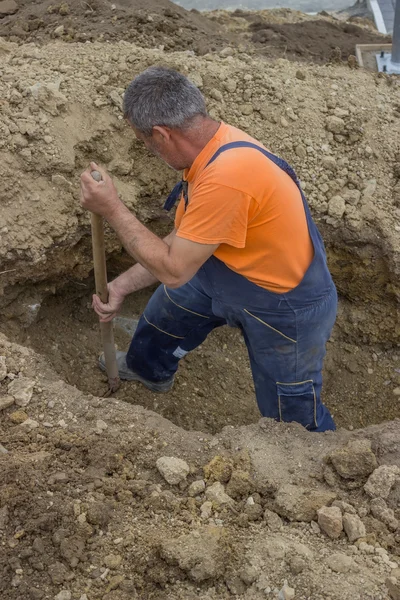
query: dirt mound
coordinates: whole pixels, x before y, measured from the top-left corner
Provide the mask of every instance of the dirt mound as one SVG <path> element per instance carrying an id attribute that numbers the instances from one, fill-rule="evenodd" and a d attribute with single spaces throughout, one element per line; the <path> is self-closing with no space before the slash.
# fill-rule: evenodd
<path id="1" fill-rule="evenodd" d="M 301 23 L 287 23 L 266 25 L 262 20 L 252 23 L 249 28 L 252 33 L 252 39 L 259 51 L 267 56 L 283 57 L 293 60 L 301 60 L 319 63 L 325 63 L 331 60 L 333 51 L 339 48 L 341 53 L 340 57 L 345 61 L 351 55 L 355 54 L 355 44 L 376 44 L 388 41 L 386 37 L 372 32 L 353 24 L 320 20 L 308 20 Z"/>
<path id="2" fill-rule="evenodd" d="M 397 422 L 352 433 L 309 434 L 301 426 L 280 424 L 264 419 L 250 427 L 226 428 L 216 436 L 184 431 L 154 413 L 116 400 L 87 396 L 61 382 L 41 357 L 0 337 L 1 376 L 0 467 L 0 592 L 3 600 L 142 600 L 228 600 L 239 597 L 244 600 L 307 598 L 318 600 L 374 600 L 399 594 L 399 542 L 400 430 Z"/>
<path id="3" fill-rule="evenodd" d="M 230 12 L 220 10 L 207 13 L 210 20 L 219 23 L 227 34 L 235 33 L 243 43 L 253 42 L 256 52 L 268 58 L 277 58 L 282 57 L 289 60 L 310 62 L 318 64 L 330 62 L 333 52 L 336 61 L 345 60 L 351 55 L 355 55 L 355 48 L 356 44 L 388 43 L 389 38 L 375 31 L 371 22 L 366 20 L 358 25 L 327 15 L 313 16 L 289 9 L 274 9 L 272 10 L 252 11 L 238 10 Z"/>
<path id="4" fill-rule="evenodd" d="M 220 34 L 217 26 L 197 12 L 190 12 L 167 0 L 117 0 L 113 3 L 106 0 L 69 0 L 65 2 L 19 0 L 15 14 L 0 17 L 0 35 L 18 42 L 44 42 L 58 37 L 66 41 L 111 41 L 122 40 L 131 41 L 142 47 L 156 47 L 161 46 L 167 50 L 191 49 L 200 55 L 227 44 L 227 38 Z"/>

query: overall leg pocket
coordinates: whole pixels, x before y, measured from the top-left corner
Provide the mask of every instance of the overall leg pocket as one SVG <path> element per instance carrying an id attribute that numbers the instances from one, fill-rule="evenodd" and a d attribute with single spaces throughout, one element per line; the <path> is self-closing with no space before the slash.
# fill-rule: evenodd
<path id="1" fill-rule="evenodd" d="M 288 383 L 276 382 L 277 387 L 279 416 L 280 421 L 289 422 L 295 421 L 298 422 L 308 429 L 313 429 L 318 427 L 317 418 L 317 400 L 313 380 L 307 380 L 300 382 Z"/>

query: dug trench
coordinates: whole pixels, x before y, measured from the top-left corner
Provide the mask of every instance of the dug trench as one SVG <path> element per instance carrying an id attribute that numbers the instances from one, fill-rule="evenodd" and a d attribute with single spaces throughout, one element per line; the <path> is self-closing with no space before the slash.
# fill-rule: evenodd
<path id="1" fill-rule="evenodd" d="M 259 418 L 246 348 L 240 332 L 227 326 L 214 331 L 205 342 L 181 362 L 173 390 L 167 394 L 154 394 L 138 383 L 124 382 L 115 397 L 133 404 L 139 404 L 160 414 L 183 428 L 217 433 L 226 425 L 238 426 L 255 422 Z M 361 336 L 357 338 L 345 313 L 350 301 L 341 296 L 338 321 L 327 347 L 324 374 L 324 401 L 332 412 L 338 426 L 353 429 L 394 419 L 399 416 L 400 396 L 397 392 L 400 381 L 399 358 L 397 349 L 381 344 L 365 344 Z M 13 340 L 42 354 L 66 382 L 87 393 L 100 397 L 107 389 L 106 378 L 97 366 L 97 357 L 102 350 L 97 317 L 91 307 L 91 296 L 94 291 L 93 276 L 81 281 L 70 280 L 45 298 L 33 322 L 23 327 L 17 319 L 10 319 L 0 326 L 0 330 Z M 139 318 L 153 290 L 149 289 L 128 296 L 114 326 L 117 349 L 127 350 L 131 338 L 129 334 L 129 320 Z M 129 257 L 120 254 L 110 259 L 110 279 L 129 265 Z M 348 267 L 344 273 L 356 289 L 361 287 L 361 282 L 355 280 L 356 274 Z M 344 287 L 337 278 L 338 289 Z M 364 311 L 362 306 L 353 308 Z"/>

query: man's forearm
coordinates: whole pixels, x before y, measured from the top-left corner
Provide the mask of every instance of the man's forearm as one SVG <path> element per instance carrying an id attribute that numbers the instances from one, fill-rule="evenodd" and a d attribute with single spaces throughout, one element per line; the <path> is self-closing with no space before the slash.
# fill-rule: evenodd
<path id="1" fill-rule="evenodd" d="M 161 239 L 151 232 L 121 203 L 111 214 L 106 216 L 107 220 L 118 236 L 128 253 L 146 270 L 153 275 L 153 282 L 158 280 L 168 284 L 170 280 L 172 282 L 179 277 L 174 264 L 170 259 L 169 252 L 169 246 L 167 242 Z M 138 274 L 141 274 L 138 268 Z"/>
<path id="2" fill-rule="evenodd" d="M 158 282 L 159 280 L 143 266 L 139 262 L 119 276 L 112 283 L 117 286 L 125 296 L 150 286 Z M 164 238 L 163 242 L 169 246 L 175 234 L 175 228 L 169 235 Z"/>

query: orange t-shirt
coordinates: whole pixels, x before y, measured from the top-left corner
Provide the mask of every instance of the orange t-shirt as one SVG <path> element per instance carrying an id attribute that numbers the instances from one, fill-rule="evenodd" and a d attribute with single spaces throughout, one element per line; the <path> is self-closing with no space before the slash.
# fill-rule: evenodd
<path id="1" fill-rule="evenodd" d="M 184 177 L 188 182 L 189 202 L 186 211 L 183 198 L 178 206 L 175 221 L 178 237 L 204 244 L 220 244 L 214 255 L 234 271 L 242 275 L 257 285 L 277 293 L 284 293 L 296 287 L 301 281 L 313 258 L 313 246 L 310 238 L 301 195 L 296 185 L 288 175 L 261 153 L 251 148 L 230 149 L 223 153 L 209 166 L 205 168 L 214 153 L 224 144 L 235 141 L 249 141 L 264 146 L 237 128 L 222 123 L 215 135 L 196 158 L 190 169 L 185 171 Z"/>

